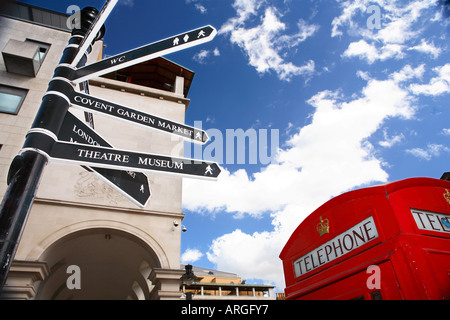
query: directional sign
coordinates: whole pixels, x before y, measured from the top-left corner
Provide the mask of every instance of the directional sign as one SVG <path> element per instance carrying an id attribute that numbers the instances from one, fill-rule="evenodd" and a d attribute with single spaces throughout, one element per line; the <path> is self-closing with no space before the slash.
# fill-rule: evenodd
<path id="1" fill-rule="evenodd" d="M 59 141 L 54 143 L 51 151 L 49 155 L 53 160 L 59 160 L 73 163 L 73 164 L 93 166 L 121 170 L 127 169 L 135 171 L 149 171 L 187 176 L 192 177 L 211 179 L 216 179 L 221 171 L 217 163 L 184 158 L 180 158 L 122 150 L 90 145 L 82 145 Z"/>
<path id="2" fill-rule="evenodd" d="M 192 142 L 196 142 L 202 144 L 206 143 L 209 139 L 205 131 L 169 120 L 158 117 L 111 102 L 85 94 L 73 91 L 65 93 L 72 105 L 90 111 L 106 115 L 150 128 L 177 135 Z"/>
<path id="3" fill-rule="evenodd" d="M 145 173 L 119 170 L 114 170 L 97 167 L 91 167 L 89 168 L 82 166 L 87 170 L 95 173 L 133 202 L 142 207 L 145 207 L 150 198 L 151 194 L 147 177 Z M 113 147 L 93 130 L 86 125 L 71 113 L 67 112 L 61 129 L 58 136 L 59 140 L 75 143 L 91 145 L 100 145 L 106 147 Z"/>
<path id="4" fill-rule="evenodd" d="M 75 67 L 81 59 L 85 53 L 87 49 L 92 43 L 95 38 L 106 20 L 118 1 L 119 0 L 107 0 L 101 10 L 97 15 L 94 22 L 91 25 L 89 29 L 86 33 L 84 37 L 79 46 L 78 52 L 71 64 L 72 67 Z"/>
<path id="5" fill-rule="evenodd" d="M 97 62 L 75 70 L 70 80 L 77 83 L 137 64 L 146 61 L 171 53 L 204 43 L 212 40 L 217 33 L 216 29 L 209 25 L 162 40 L 113 56 Z"/>

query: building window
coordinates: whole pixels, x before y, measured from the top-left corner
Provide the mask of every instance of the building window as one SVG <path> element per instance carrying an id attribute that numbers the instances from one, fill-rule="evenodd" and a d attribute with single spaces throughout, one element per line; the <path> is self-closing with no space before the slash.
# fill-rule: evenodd
<path id="1" fill-rule="evenodd" d="M 2 52 L 3 58 L 7 72 L 23 75 L 31 77 L 36 77 L 45 57 L 49 50 L 50 44 L 28 39 L 24 41 L 10 39 L 7 43 Z"/>
<path id="2" fill-rule="evenodd" d="M 47 54 L 50 47 L 50 44 L 34 40 L 28 38 L 24 41 L 38 45 L 39 48 L 37 56 L 35 59 L 39 59 L 39 62 L 41 66 L 43 62 L 46 55 Z"/>
<path id="3" fill-rule="evenodd" d="M 18 113 L 27 93 L 27 90 L 12 87 L 8 86 L 0 85 L 0 112 L 4 113 L 13 114 L 18 114 Z"/>

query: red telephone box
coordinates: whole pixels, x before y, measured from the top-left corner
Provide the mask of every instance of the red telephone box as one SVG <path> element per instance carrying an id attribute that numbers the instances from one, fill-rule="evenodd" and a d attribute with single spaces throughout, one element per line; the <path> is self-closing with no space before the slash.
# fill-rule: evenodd
<path id="1" fill-rule="evenodd" d="M 287 299 L 450 299 L 450 181 L 425 178 L 412 178 L 383 185 L 351 191 L 336 197 L 322 205 L 304 220 L 293 233 L 280 254 L 283 264 L 286 286 L 285 293 Z"/>

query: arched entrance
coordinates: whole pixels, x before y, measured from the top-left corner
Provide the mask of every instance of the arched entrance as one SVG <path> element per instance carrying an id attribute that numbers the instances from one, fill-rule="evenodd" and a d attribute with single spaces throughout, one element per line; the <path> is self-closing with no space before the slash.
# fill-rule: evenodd
<path id="1" fill-rule="evenodd" d="M 143 241 L 137 237 L 124 231 L 108 228 L 93 228 L 74 232 L 59 239 L 42 254 L 39 260 L 46 262 L 51 273 L 40 286 L 35 299 L 55 299 L 60 300 L 75 299 L 105 299 L 109 300 L 118 299 L 148 299 L 152 288 L 148 276 L 153 268 L 160 268 L 161 264 L 155 252 Z M 68 289 L 67 280 L 72 276 L 69 282 L 73 284 L 77 283 L 76 273 L 79 275 L 80 288 Z"/>

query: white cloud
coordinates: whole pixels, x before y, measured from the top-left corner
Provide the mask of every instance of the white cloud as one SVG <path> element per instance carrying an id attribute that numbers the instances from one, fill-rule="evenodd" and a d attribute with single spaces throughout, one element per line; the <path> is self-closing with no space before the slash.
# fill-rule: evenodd
<path id="1" fill-rule="evenodd" d="M 194 55 L 193 59 L 199 63 L 205 63 L 205 59 L 209 56 L 210 52 L 211 51 L 205 50 L 201 50 L 201 51 Z"/>
<path id="2" fill-rule="evenodd" d="M 206 14 L 207 13 L 207 9 L 202 5 L 197 3 L 198 4 L 195 4 L 196 9 L 198 9 L 202 14 Z"/>
<path id="3" fill-rule="evenodd" d="M 421 79 L 425 71 L 425 65 L 423 64 L 415 68 L 413 68 L 409 65 L 404 66 L 402 70 L 398 72 L 392 73 L 391 78 L 398 83 L 417 78 Z"/>
<path id="4" fill-rule="evenodd" d="M 199 0 L 186 0 L 186 4 L 193 3 L 195 8 L 199 11 L 201 12 L 199 13 L 206 14 L 207 12 L 207 8 L 203 5 L 201 4 Z"/>
<path id="5" fill-rule="evenodd" d="M 410 16 L 412 15 L 407 13 L 398 14 L 396 9 L 396 11 L 392 12 L 394 15 L 391 21 L 385 25 L 385 27 L 380 29 L 374 36 L 375 39 L 384 43 L 392 43 L 403 44 L 408 40 L 415 37 L 418 31 L 416 30 L 411 30 L 411 27 L 415 19 Z M 402 12 L 404 10 L 397 10 Z"/>
<path id="6" fill-rule="evenodd" d="M 442 152 L 450 152 L 449 148 L 443 145 L 439 144 L 428 144 L 426 148 L 425 149 L 421 148 L 417 148 L 407 149 L 406 152 L 418 158 L 423 159 L 428 161 L 432 159 L 433 157 L 437 157 L 441 155 Z"/>
<path id="7" fill-rule="evenodd" d="M 185 209 L 193 211 L 207 211 L 223 210 L 230 213 L 255 217 L 270 214 L 274 230 L 247 234 L 240 229 L 224 235 L 213 241 L 207 256 L 219 269 L 232 270 L 247 278 L 258 277 L 267 281 L 274 281 L 280 287 L 284 286 L 282 269 L 278 255 L 290 235 L 302 220 L 320 205 L 332 197 L 356 187 L 377 182 L 387 182 L 388 175 L 383 168 L 383 163 L 373 155 L 373 147 L 367 142 L 368 138 L 378 130 L 386 119 L 392 117 L 411 118 L 415 111 L 409 92 L 402 87 L 401 82 L 414 77 L 406 67 L 384 80 L 370 79 L 359 94 L 351 98 L 343 97 L 340 91 L 322 91 L 311 97 L 308 102 L 314 109 L 311 123 L 301 128 L 297 128 L 297 133 L 291 136 L 285 149 L 279 150 L 276 161 L 250 177 L 244 169 L 232 173 L 224 169 L 217 182 L 209 182 L 187 179 L 183 181 L 183 204 Z"/>
<path id="8" fill-rule="evenodd" d="M 122 0 L 118 2 L 118 5 L 128 6 L 129 7 L 133 7 L 134 5 L 134 0 Z"/>
<path id="9" fill-rule="evenodd" d="M 448 63 L 443 66 L 434 68 L 433 71 L 439 75 L 431 79 L 428 84 L 411 84 L 410 89 L 413 93 L 417 94 L 430 95 L 435 96 L 443 94 L 450 92 L 450 63 Z"/>
<path id="10" fill-rule="evenodd" d="M 362 35 L 365 37 L 385 43 L 403 43 L 419 34 L 420 30 L 414 29 L 413 25 L 421 16 L 423 10 L 430 8 L 435 8 L 437 0 L 394 1 L 388 0 L 339 0 L 342 10 L 342 12 L 340 16 L 334 18 L 332 22 L 332 37 L 344 35 L 341 28 L 347 26 L 349 35 Z M 377 6 L 380 10 L 380 19 L 381 25 L 379 29 L 369 30 L 367 26 L 367 20 L 371 17 L 372 13 L 366 10 L 373 5 Z M 362 23 L 358 23 L 359 19 Z"/>
<path id="11" fill-rule="evenodd" d="M 358 0 L 356 1 L 340 1 L 342 9 L 343 7 L 342 14 L 339 16 L 334 18 L 332 22 L 332 31 L 331 36 L 334 37 L 343 35 L 343 32 L 339 29 L 344 25 L 348 25 L 353 30 L 356 26 L 354 22 L 355 21 L 354 16 L 358 12 L 364 12 L 368 6 L 369 1 L 362 1 Z"/>
<path id="12" fill-rule="evenodd" d="M 229 19 L 221 28 L 219 31 L 225 33 L 232 32 L 236 27 L 244 24 L 246 20 L 252 16 L 256 15 L 259 8 L 265 1 L 251 0 L 235 0 L 232 6 L 236 10 L 237 16 Z"/>
<path id="13" fill-rule="evenodd" d="M 369 44 L 364 40 L 360 40 L 357 42 L 352 42 L 343 54 L 342 57 L 358 57 L 362 59 L 366 59 L 369 64 L 371 64 L 378 60 L 383 61 L 387 59 L 395 57 L 399 59 L 403 57 L 402 50 L 403 46 L 398 44 L 389 44 L 384 46 L 379 49 L 373 44 Z"/>
<path id="14" fill-rule="evenodd" d="M 435 46 L 433 42 L 429 43 L 426 42 L 425 39 L 421 39 L 421 44 L 410 48 L 407 50 L 415 50 L 426 54 L 430 54 L 432 57 L 436 59 L 440 54 L 442 51 L 442 49 Z"/>
<path id="15" fill-rule="evenodd" d="M 365 72 L 361 70 L 358 70 L 356 74 L 358 77 L 364 80 L 369 81 L 367 80 L 371 79 L 371 77 L 369 72 Z"/>
<path id="16" fill-rule="evenodd" d="M 212 56 L 210 55 L 216 56 L 220 56 L 220 52 L 218 48 L 215 48 L 215 49 L 211 51 L 209 50 L 202 50 L 194 55 L 193 58 L 196 61 L 201 64 L 205 64 L 207 61 L 208 57 Z"/>
<path id="17" fill-rule="evenodd" d="M 389 137 L 387 133 L 387 130 L 384 130 L 383 133 L 384 139 L 383 141 L 379 141 L 379 145 L 388 148 L 390 148 L 399 143 L 405 139 L 405 136 L 402 134 Z"/>
<path id="18" fill-rule="evenodd" d="M 279 286 L 280 276 L 282 272 L 281 261 L 271 253 L 276 253 L 283 244 L 277 232 L 266 232 L 247 234 L 238 229 L 214 240 L 207 255 L 209 260 L 224 270 L 232 270 L 241 276 L 248 279 L 249 277 L 259 279 L 263 279 L 269 282 L 275 281 Z M 265 256 L 267 259 L 260 259 Z"/>
<path id="19" fill-rule="evenodd" d="M 450 128 L 446 128 L 442 129 L 442 130 L 441 134 L 444 135 L 450 135 Z"/>
<path id="20" fill-rule="evenodd" d="M 260 24 L 254 27 L 250 28 L 245 27 L 247 21 L 251 18 L 258 15 L 259 9 L 265 2 L 249 0 L 236 0 L 233 5 L 236 11 L 237 15 L 226 22 L 219 30 L 219 34 L 229 34 L 231 42 L 238 45 L 246 54 L 249 60 L 249 64 L 254 67 L 259 73 L 263 74 L 274 70 L 280 79 L 288 81 L 294 76 L 303 75 L 309 75 L 314 72 L 315 68 L 314 61 L 310 60 L 301 66 L 294 65 L 292 62 L 287 62 L 282 58 L 284 50 L 298 46 L 302 42 L 315 33 L 318 29 L 318 25 L 308 25 L 304 20 L 300 20 L 297 24 L 298 32 L 294 34 L 286 34 L 286 25 L 280 20 L 281 14 L 273 7 L 266 7 L 260 18 Z"/>
<path id="21" fill-rule="evenodd" d="M 181 263 L 185 264 L 192 263 L 196 262 L 197 261 L 203 257 L 203 253 L 196 249 L 188 249 L 182 254 L 181 259 Z"/>
<path id="22" fill-rule="evenodd" d="M 426 53 L 431 55 L 435 58 L 440 54 L 442 49 L 435 46 L 434 43 L 428 43 L 424 41 L 419 45 L 409 47 L 408 41 L 416 38 L 422 33 L 422 28 L 415 24 L 420 21 L 424 11 L 428 9 L 435 9 L 436 0 L 417 0 L 410 2 L 380 0 L 376 1 L 372 0 L 347 0 L 341 1 L 342 11 L 341 15 L 335 18 L 332 23 L 332 30 L 331 34 L 333 37 L 342 35 L 344 31 L 340 30 L 345 26 L 348 27 L 347 31 L 349 35 L 361 37 L 361 40 L 352 42 L 344 53 L 345 57 L 359 57 L 367 60 L 370 64 L 376 61 L 383 61 L 392 58 L 402 58 L 407 50 L 414 50 Z M 376 5 L 380 10 L 380 28 L 368 29 L 366 21 L 370 18 L 370 14 L 366 12 L 367 8 L 371 5 Z"/>

